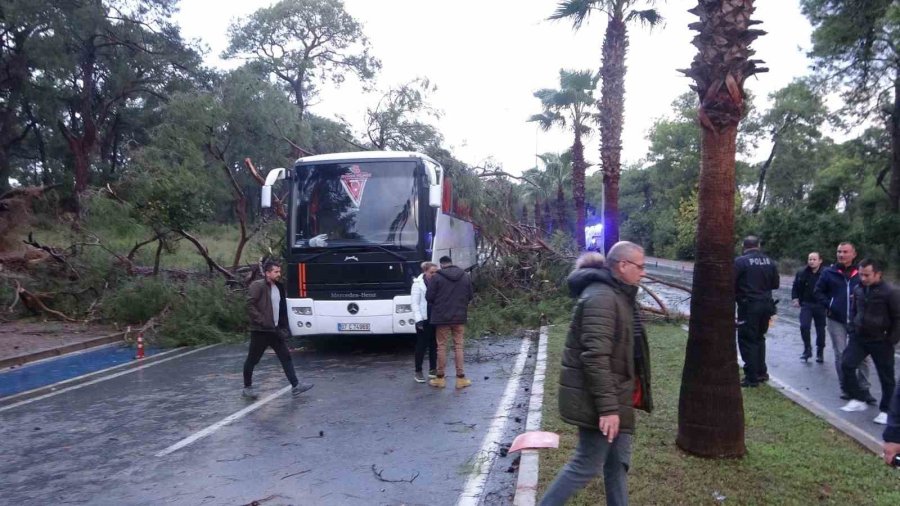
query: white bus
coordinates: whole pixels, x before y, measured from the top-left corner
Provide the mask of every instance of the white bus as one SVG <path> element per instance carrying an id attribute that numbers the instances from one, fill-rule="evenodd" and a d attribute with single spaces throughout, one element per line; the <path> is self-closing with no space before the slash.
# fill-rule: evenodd
<path id="1" fill-rule="evenodd" d="M 435 262 L 443 256 L 450 256 L 456 265 L 464 269 L 474 266 L 476 259 L 475 227 L 468 218 L 458 213 L 451 183 L 441 166 L 428 156 L 419 153 L 372 151 L 328 154 L 299 158 L 292 169 L 273 169 L 267 176 L 261 199 L 262 208 L 270 207 L 272 186 L 283 178 L 289 189 L 286 202 L 288 214 L 284 275 L 291 332 L 295 336 L 341 334 L 346 335 L 415 333 L 410 294 L 412 280 L 421 273 L 420 263 L 427 260 Z"/>

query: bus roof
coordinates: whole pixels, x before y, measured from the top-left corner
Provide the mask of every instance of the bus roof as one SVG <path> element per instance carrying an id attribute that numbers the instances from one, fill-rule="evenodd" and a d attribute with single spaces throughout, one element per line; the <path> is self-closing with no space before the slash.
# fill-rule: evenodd
<path id="1" fill-rule="evenodd" d="M 419 158 L 427 160 L 439 165 L 437 162 L 427 155 L 415 152 L 403 151 L 360 151 L 354 152 L 332 153 L 298 158 L 295 164 L 303 164 L 319 162 L 329 162 L 359 160 L 392 160 L 408 158 Z"/>

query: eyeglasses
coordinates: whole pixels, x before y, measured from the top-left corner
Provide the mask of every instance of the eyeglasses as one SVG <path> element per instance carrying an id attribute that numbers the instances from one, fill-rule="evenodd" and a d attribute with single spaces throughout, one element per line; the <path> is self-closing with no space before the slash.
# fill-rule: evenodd
<path id="1" fill-rule="evenodd" d="M 645 264 L 639 264 L 629 260 L 622 260 L 623 262 L 631 264 L 638 268 L 638 269 L 642 271 L 645 270 Z"/>

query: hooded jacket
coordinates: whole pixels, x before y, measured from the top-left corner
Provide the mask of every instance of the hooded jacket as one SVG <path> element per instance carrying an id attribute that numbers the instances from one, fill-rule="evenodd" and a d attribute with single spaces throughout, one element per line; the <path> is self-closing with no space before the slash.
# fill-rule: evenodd
<path id="1" fill-rule="evenodd" d="M 634 407 L 650 412 L 652 408 L 649 349 L 645 333 L 635 331 L 635 302 L 637 287 L 625 284 L 615 278 L 608 268 L 581 268 L 572 272 L 567 280 L 571 294 L 578 297 L 563 353 L 559 392 L 559 407 L 561 418 L 568 423 L 599 431 L 599 416 L 618 415 L 620 419 L 620 432 L 632 434 L 635 427 Z M 640 385 L 640 400 L 635 407 L 635 386 Z M 635 347 L 639 348 L 637 361 Z"/>
<path id="2" fill-rule="evenodd" d="M 467 308 L 474 296 L 471 281 L 467 273 L 458 267 L 453 265 L 439 269 L 428 284 L 425 298 L 431 307 L 431 315 L 429 323 L 433 325 L 444 325 L 465 324 L 467 320 Z"/>
<path id="3" fill-rule="evenodd" d="M 838 322 L 846 324 L 850 322 L 850 301 L 852 293 L 859 284 L 858 268 L 855 264 L 845 267 L 840 264 L 834 264 L 826 269 L 821 275 L 815 286 L 815 295 L 818 302 L 826 308 L 828 317 Z"/>

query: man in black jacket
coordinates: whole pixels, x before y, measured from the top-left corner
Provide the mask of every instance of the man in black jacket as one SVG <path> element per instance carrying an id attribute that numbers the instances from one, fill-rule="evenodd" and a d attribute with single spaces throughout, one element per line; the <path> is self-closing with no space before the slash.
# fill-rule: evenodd
<path id="1" fill-rule="evenodd" d="M 814 290 L 821 273 L 822 258 L 818 252 L 812 252 L 808 254 L 807 266 L 796 273 L 792 288 L 792 305 L 800 308 L 800 330 L 804 348 L 801 360 L 807 361 L 812 356 L 811 343 L 811 328 L 813 321 L 815 322 L 816 338 L 816 363 L 823 363 L 823 353 L 825 345 L 826 327 L 826 310 L 818 301 L 815 296 Z"/>
<path id="2" fill-rule="evenodd" d="M 765 338 L 771 316 L 775 315 L 775 303 L 770 292 L 780 286 L 780 278 L 776 263 L 760 251 L 760 242 L 757 236 L 747 236 L 743 242 L 743 254 L 734 261 L 737 310 L 738 342 L 741 356 L 744 362 L 744 378 L 740 386 L 747 387 L 756 387 L 760 382 L 769 380 L 765 358 L 766 349 Z"/>
<path id="3" fill-rule="evenodd" d="M 879 406 L 880 412 L 873 422 L 880 424 L 887 424 L 889 406 L 896 384 L 894 373 L 894 347 L 900 340 L 900 293 L 888 284 L 882 281 L 882 267 L 879 261 L 866 259 L 859 263 L 860 285 L 854 290 L 851 311 L 849 342 L 842 356 L 843 377 L 845 384 L 841 386 L 851 397 L 848 403 L 840 409 L 847 411 L 862 411 L 867 408 L 868 392 L 861 388 L 855 371 L 867 356 L 872 356 L 882 389 L 882 397 Z"/>
<path id="4" fill-rule="evenodd" d="M 465 377 L 464 368 L 464 336 L 468 305 L 473 298 L 473 288 L 468 274 L 453 264 L 450 257 L 445 256 L 439 259 L 441 268 L 433 277 L 426 291 L 426 299 L 431 309 L 431 318 L 430 323 L 436 327 L 437 353 L 437 377 L 428 381 L 431 386 L 442 388 L 446 386 L 445 373 L 447 354 L 447 343 L 452 333 L 455 351 L 456 389 L 464 388 L 471 385 L 471 380 Z"/>
<path id="5" fill-rule="evenodd" d="M 558 395 L 560 416 L 566 422 L 577 426 L 579 431 L 578 447 L 570 460 L 560 471 L 540 502 L 541 506 L 561 505 L 603 471 L 607 505 L 628 504 L 627 475 L 631 462 L 632 437 L 635 429 L 635 410 L 652 411 L 649 348 L 635 300 L 637 285 L 644 273 L 644 256 L 642 247 L 622 240 L 611 248 L 606 263 L 598 252 L 581 255 L 567 281 L 572 295 L 578 298 L 563 352 Z"/>
<path id="6" fill-rule="evenodd" d="M 285 374 L 292 386 L 292 394 L 296 396 L 310 389 L 314 385 L 299 383 L 287 345 L 286 340 L 290 333 L 289 329 L 284 286 L 280 283 L 281 266 L 273 261 L 267 261 L 264 265 L 264 278 L 253 282 L 248 288 L 247 307 L 251 327 L 249 352 L 243 367 L 244 385 L 242 396 L 255 400 L 258 396 L 252 386 L 252 377 L 254 368 L 268 347 L 272 347 L 281 363 Z"/>

